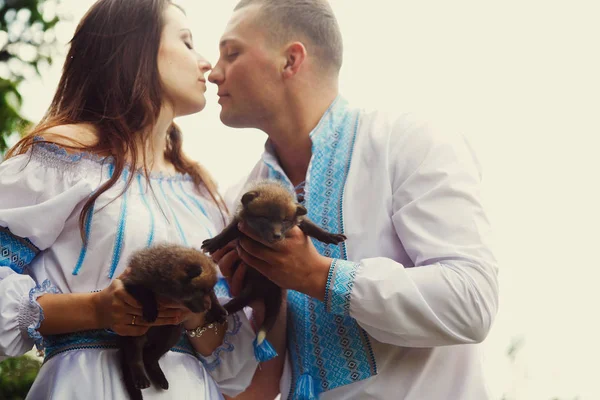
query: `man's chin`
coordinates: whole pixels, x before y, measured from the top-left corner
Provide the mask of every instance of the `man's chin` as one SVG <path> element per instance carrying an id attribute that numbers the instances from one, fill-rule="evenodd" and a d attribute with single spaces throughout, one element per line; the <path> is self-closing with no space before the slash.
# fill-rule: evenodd
<path id="1" fill-rule="evenodd" d="M 234 116 L 222 109 L 220 115 L 220 119 L 223 124 L 229 127 L 236 128 L 253 128 L 252 124 L 249 124 L 247 120 Z"/>

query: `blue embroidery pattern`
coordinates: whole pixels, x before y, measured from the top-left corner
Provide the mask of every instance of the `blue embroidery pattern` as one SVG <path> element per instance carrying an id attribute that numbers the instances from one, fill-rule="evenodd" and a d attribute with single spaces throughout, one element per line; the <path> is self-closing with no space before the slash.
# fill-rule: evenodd
<path id="1" fill-rule="evenodd" d="M 37 301 L 37 298 L 44 294 L 49 293 L 56 294 L 61 293 L 59 289 L 52 285 L 50 281 L 46 278 L 40 286 L 39 284 L 30 290 L 29 297 L 30 306 L 37 307 L 39 313 L 38 322 L 27 327 L 28 336 L 33 339 L 38 350 L 43 349 L 45 341 L 38 330 L 45 317 L 42 308 Z"/>
<path id="2" fill-rule="evenodd" d="M 197 217 L 202 221 L 201 224 L 206 230 L 210 238 L 211 238 L 215 235 L 210 228 L 206 222 L 207 218 L 210 223 L 210 219 L 200 201 L 190 194 L 184 189 L 182 181 L 180 181 L 179 184 L 180 191 L 193 203 L 195 204 L 197 208 L 201 211 L 203 217 Z M 195 214 L 185 200 L 177 193 L 171 182 L 171 188 L 173 192 L 176 196 L 185 206 L 190 212 L 195 215 Z"/>
<path id="3" fill-rule="evenodd" d="M 181 182 L 179 182 L 179 185 L 181 190 L 196 206 L 203 214 L 204 216 L 208 218 L 208 215 L 205 210 L 201 203 L 193 196 L 188 193 L 183 187 L 183 186 Z"/>
<path id="4" fill-rule="evenodd" d="M 88 214 L 86 217 L 85 226 L 85 241 L 82 245 L 77 263 L 72 273 L 72 274 L 77 276 L 83 264 L 87 252 L 87 248 L 89 243 L 89 239 L 91 231 L 91 225 L 94 212 L 95 204 L 92 205 Z"/>
<path id="5" fill-rule="evenodd" d="M 0 227 L 0 267 L 8 267 L 17 273 L 20 274 L 24 273 L 25 268 L 30 264 L 40 251 L 32 242 L 25 238 L 22 238 L 12 234 L 8 228 Z"/>
<path id="6" fill-rule="evenodd" d="M 93 330 L 60 335 L 48 335 L 45 339 L 45 350 L 44 363 L 56 355 L 69 351 L 83 349 L 105 349 L 118 348 L 116 340 L 117 334 L 109 330 Z M 184 332 L 176 345 L 169 350 L 171 351 L 188 354 L 200 359 L 199 355 L 195 350 Z"/>
<path id="7" fill-rule="evenodd" d="M 336 259 L 333 262 L 329 273 L 324 303 L 328 312 L 334 314 L 345 315 L 349 315 L 350 298 L 356 274 L 362 264 Z"/>
<path id="8" fill-rule="evenodd" d="M 63 147 L 57 144 L 50 142 L 46 142 L 44 138 L 37 135 L 34 139 L 35 146 L 33 147 L 33 151 L 43 154 L 50 154 L 57 160 L 69 164 L 76 164 L 83 160 L 88 160 L 101 165 L 106 165 L 114 171 L 115 163 L 114 157 L 110 156 L 102 156 L 96 155 L 90 152 L 83 151 L 75 153 L 69 152 Z M 151 172 L 147 175 L 153 180 L 180 181 L 193 181 L 192 177 L 188 174 L 179 173 L 175 175 L 168 174 L 163 172 Z M 123 172 L 145 175 L 144 168 L 135 169 L 126 163 Z"/>
<path id="9" fill-rule="evenodd" d="M 298 292 L 288 290 L 288 348 L 292 357 L 292 382 L 289 399 L 302 399 L 303 393 L 295 393 L 300 377 L 309 373 L 315 383 L 315 394 L 369 378 L 378 373 L 368 335 L 346 311 L 332 315 L 328 310 L 336 311 L 347 306 L 339 302 L 344 296 L 339 293 L 350 292 L 355 270 L 354 263 L 347 262 L 346 244 L 328 245 L 313 239 L 314 245 L 322 255 L 336 259 L 338 264 L 330 280 L 334 285 L 334 293 L 329 293 L 328 301 L 334 308 Z M 304 201 L 310 219 L 318 225 L 332 232 L 344 232 L 342 205 L 345 184 L 351 160 L 358 123 L 359 111 L 349 109 L 343 99 L 338 98 L 331 107 L 311 134 L 313 142 L 313 155 L 306 182 Z M 265 160 L 269 169 L 269 178 L 283 180 L 290 184 L 280 171 Z"/>
<path id="10" fill-rule="evenodd" d="M 121 207 L 118 226 L 117 233 L 114 246 L 113 253 L 109 274 L 109 278 L 112 279 L 113 277 L 121 257 L 123 248 L 123 243 L 125 236 L 125 232 L 127 216 L 129 190 L 122 194 Z M 123 175 L 123 180 L 126 182 L 128 178 L 128 173 L 126 170 Z"/>
<path id="11" fill-rule="evenodd" d="M 189 212 L 193 214 L 193 212 L 189 205 L 187 203 L 175 190 L 172 179 L 170 182 L 169 180 L 169 185 L 172 192 L 175 196 L 185 207 Z"/>
<path id="12" fill-rule="evenodd" d="M 137 174 L 137 179 L 140 191 L 140 196 L 149 214 L 150 220 L 150 230 L 147 241 L 147 247 L 150 247 L 152 243 L 154 238 L 155 224 L 155 220 L 154 215 L 151 209 L 144 190 L 141 180 L 142 176 L 141 174 Z"/>
<path id="13" fill-rule="evenodd" d="M 159 181 L 159 187 L 167 205 L 173 218 L 180 236 L 184 245 L 188 247 L 188 244 L 185 235 L 177 217 L 170 203 L 163 186 L 163 180 Z"/>
<path id="14" fill-rule="evenodd" d="M 213 290 L 214 290 L 216 297 L 230 297 L 229 286 L 225 278 L 219 278 Z"/>

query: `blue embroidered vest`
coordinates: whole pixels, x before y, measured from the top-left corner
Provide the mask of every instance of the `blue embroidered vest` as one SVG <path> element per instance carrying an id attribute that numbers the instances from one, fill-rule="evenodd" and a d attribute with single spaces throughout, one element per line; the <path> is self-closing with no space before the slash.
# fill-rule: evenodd
<path id="1" fill-rule="evenodd" d="M 298 292 L 289 290 L 288 295 L 288 348 L 292 362 L 292 382 L 288 399 L 299 400 L 316 399 L 319 393 L 366 379 L 377 374 L 377 368 L 368 335 L 348 313 L 328 313 L 325 303 Z M 304 204 L 308 211 L 308 217 L 319 226 L 331 232 L 344 232 L 343 203 L 344 188 L 352 158 L 352 154 L 359 121 L 359 111 L 351 109 L 343 98 L 337 97 L 311 134 L 312 144 L 312 157 L 306 178 Z M 347 257 L 346 242 L 339 245 L 326 245 L 313 238 L 314 246 L 322 255 L 333 258 L 335 262 L 347 262 Z M 264 159 L 269 171 L 269 178 L 280 180 L 293 187 L 279 166 L 274 155 L 266 153 Z M 344 287 L 345 292 L 350 295 L 351 287 Z M 342 268 L 338 271 L 354 270 Z M 345 281 L 338 278 L 337 282 Z"/>

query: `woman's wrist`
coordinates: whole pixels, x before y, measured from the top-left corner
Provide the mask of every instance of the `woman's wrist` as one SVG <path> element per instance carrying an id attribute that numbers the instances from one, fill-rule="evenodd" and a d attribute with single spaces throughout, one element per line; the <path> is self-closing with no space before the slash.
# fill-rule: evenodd
<path id="1" fill-rule="evenodd" d="M 185 320 L 183 325 L 186 330 L 192 330 L 204 325 L 205 318 L 205 314 L 203 313 L 196 313 L 198 314 L 193 314 L 187 319 Z"/>
<path id="2" fill-rule="evenodd" d="M 37 300 L 44 313 L 45 317 L 38 330 L 43 335 L 51 335 L 68 333 L 89 330 L 102 329 L 101 308 L 97 304 L 97 299 L 94 293 L 67 293 L 63 294 L 47 294 L 40 296 Z"/>
<path id="3" fill-rule="evenodd" d="M 107 321 L 107 313 L 110 311 L 104 305 L 104 293 L 101 291 L 95 291 L 85 295 L 87 300 L 85 303 L 90 310 L 89 314 L 91 319 L 92 319 L 91 324 L 95 327 L 92 329 L 105 329 L 110 327 Z"/>

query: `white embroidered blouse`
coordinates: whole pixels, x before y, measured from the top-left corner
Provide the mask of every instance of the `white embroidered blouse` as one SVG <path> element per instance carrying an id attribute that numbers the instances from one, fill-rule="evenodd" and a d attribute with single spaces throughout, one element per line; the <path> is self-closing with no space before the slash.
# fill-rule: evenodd
<path id="1" fill-rule="evenodd" d="M 206 191 L 198 193 L 190 177 L 182 174 L 171 176 L 152 174 L 149 185 L 140 172 L 136 171 L 132 184 L 124 194 L 119 197 L 132 170 L 125 170 L 117 184 L 98 198 L 83 230 L 89 244 L 83 245 L 78 220 L 83 206 L 88 197 L 114 173 L 112 159 L 82 154 L 72 155 L 55 145 L 37 143 L 29 153 L 11 158 L 0 164 L 0 356 L 16 356 L 26 353 L 35 344 L 40 348 L 47 344 L 37 331 L 44 316 L 36 298 L 45 293 L 62 293 L 89 292 L 107 287 L 126 267 L 129 255 L 135 250 L 160 242 L 177 243 L 199 248 L 203 240 L 216 234 L 223 226 L 222 217 Z M 207 395 L 215 389 L 211 379 L 206 377 L 204 369 L 208 369 L 225 394 L 236 394 L 248 385 L 256 367 L 252 345 L 255 335 L 245 314 L 241 312 L 230 317 L 225 343 L 210 357 L 204 358 L 192 351 L 187 354 L 170 351 L 163 358 L 167 379 L 190 381 L 179 386 L 201 393 L 202 389 L 194 386 L 200 384 L 205 385 Z M 58 348 L 58 353 L 45 362 L 32 390 L 42 390 L 75 399 L 75 392 L 51 377 L 50 369 L 73 364 L 65 373 L 69 373 L 72 387 L 82 373 L 74 366 L 83 362 L 95 377 L 81 376 L 84 380 L 96 378 L 107 382 L 107 377 L 118 373 L 114 359 L 106 355 L 115 349 L 90 349 L 80 344 L 89 339 L 82 336 L 69 346 L 82 349 L 68 351 Z M 115 379 L 104 394 L 117 398 L 123 396 L 120 379 Z M 217 287 L 218 295 L 225 299 L 228 292 L 222 279 Z M 179 371 L 177 365 L 185 365 L 185 372 Z"/>

